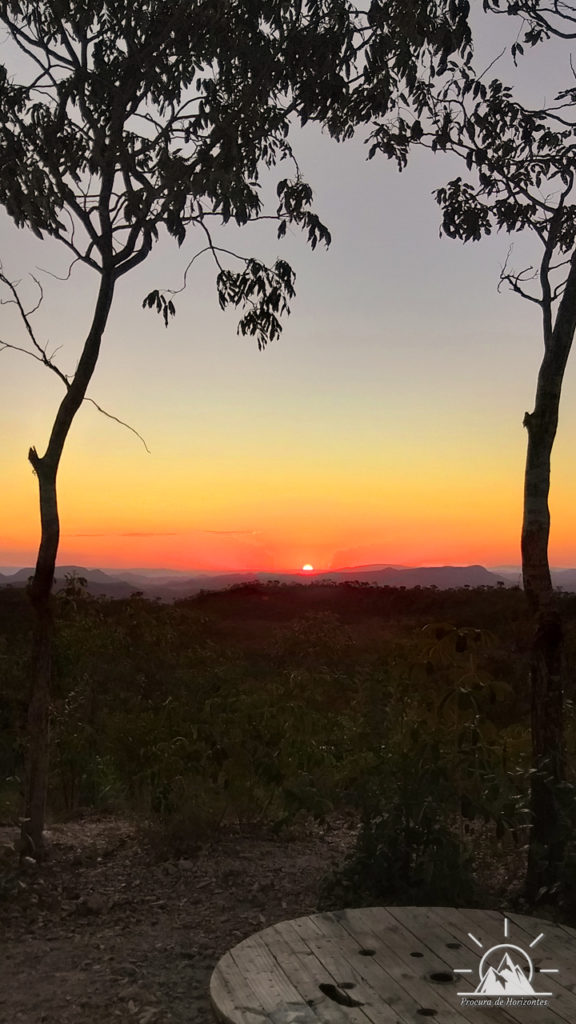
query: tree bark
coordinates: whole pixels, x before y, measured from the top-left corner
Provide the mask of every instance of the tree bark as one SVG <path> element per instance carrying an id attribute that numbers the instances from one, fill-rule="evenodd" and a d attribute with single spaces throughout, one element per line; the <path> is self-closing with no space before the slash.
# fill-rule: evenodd
<path id="1" fill-rule="evenodd" d="M 57 411 L 46 452 L 41 458 L 34 447 L 29 450 L 29 460 L 38 478 L 41 521 L 41 538 L 34 576 L 30 588 L 30 597 L 35 613 L 36 624 L 32 680 L 28 707 L 25 799 L 21 838 L 21 852 L 41 861 L 47 855 L 43 841 L 49 770 L 49 739 L 53 636 L 52 591 L 60 534 L 57 494 L 57 474 L 65 442 L 74 418 L 83 401 L 95 368 L 114 293 L 115 277 L 113 270 L 103 269 L 93 319 L 75 374 Z"/>
<path id="2" fill-rule="evenodd" d="M 572 256 L 570 270 L 553 329 L 545 339 L 545 350 L 539 373 L 534 411 L 523 419 L 528 433 L 522 536 L 522 561 L 524 588 L 534 620 L 530 670 L 532 765 L 530 801 L 531 821 L 526 888 L 528 897 L 533 903 L 543 889 L 547 891 L 547 898 L 556 891 L 568 836 L 563 822 L 562 795 L 566 772 L 564 733 L 564 639 L 561 617 L 551 580 L 548 553 L 550 518 L 548 501 L 550 485 L 551 454 L 558 424 L 559 406 L 564 373 L 576 326 L 576 255 Z"/>
<path id="3" fill-rule="evenodd" d="M 525 481 L 525 511 L 522 538 L 522 551 L 524 586 L 534 620 L 530 670 L 532 767 L 530 801 L 531 820 L 526 887 L 530 902 L 535 902 L 541 890 L 551 890 L 556 886 L 563 857 L 562 823 L 558 788 L 565 780 L 563 669 L 564 640 L 561 618 L 553 590 L 548 563 L 549 513 L 548 502 L 550 459 L 553 437 L 535 418 L 536 410 L 527 423 L 529 434 Z"/>
<path id="4" fill-rule="evenodd" d="M 36 569 L 29 592 L 36 619 L 33 670 L 33 677 L 27 719 L 27 752 L 25 802 L 21 851 L 40 860 L 44 854 L 43 835 L 49 764 L 49 713 L 53 627 L 51 597 L 55 561 L 59 540 L 59 524 L 56 489 L 56 471 L 31 448 L 29 459 L 38 478 L 40 498 L 41 524 L 41 540 Z"/>

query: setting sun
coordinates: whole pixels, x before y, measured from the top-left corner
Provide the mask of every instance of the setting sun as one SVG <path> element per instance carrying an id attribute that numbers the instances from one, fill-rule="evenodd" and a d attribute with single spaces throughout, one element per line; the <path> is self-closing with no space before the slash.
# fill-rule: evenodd
<path id="1" fill-rule="evenodd" d="M 302 571 L 306 572 L 310 572 L 314 570 L 314 566 L 308 563 L 307 563 L 302 566 Z"/>

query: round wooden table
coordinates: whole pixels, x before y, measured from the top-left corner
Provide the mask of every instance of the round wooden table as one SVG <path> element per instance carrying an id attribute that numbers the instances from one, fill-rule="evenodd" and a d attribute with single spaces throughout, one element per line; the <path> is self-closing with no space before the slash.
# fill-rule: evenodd
<path id="1" fill-rule="evenodd" d="M 576 930 L 534 918 L 491 911 L 444 908 L 359 908 L 281 922 L 249 937 L 222 956 L 213 973 L 210 986 L 211 1003 L 218 1021 L 228 1024 L 419 1024 L 429 1018 L 439 1024 L 576 1024 Z"/>

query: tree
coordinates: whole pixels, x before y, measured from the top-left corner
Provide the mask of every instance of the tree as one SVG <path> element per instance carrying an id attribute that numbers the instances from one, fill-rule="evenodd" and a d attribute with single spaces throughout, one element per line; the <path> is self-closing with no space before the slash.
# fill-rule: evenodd
<path id="1" fill-rule="evenodd" d="M 240 332 L 256 336 L 260 348 L 279 335 L 281 317 L 294 293 L 294 272 L 283 259 L 268 268 L 256 258 L 240 257 L 240 270 L 223 261 L 234 257 L 215 243 L 211 226 L 233 222 L 240 226 L 267 216 L 277 220 L 280 237 L 290 222 L 303 228 L 312 247 L 330 235 L 311 208 L 312 192 L 299 173 L 288 136 L 294 123 L 317 119 L 334 134 L 346 134 L 351 103 L 385 110 L 402 89 L 422 102 L 430 70 L 445 68 L 447 56 L 465 47 L 467 0 L 384 5 L 374 2 L 366 12 L 343 0 L 269 0 L 0 0 L 0 21 L 10 40 L 7 63 L 0 67 L 0 201 L 17 226 L 57 240 L 96 275 L 97 287 L 91 322 L 74 375 L 63 373 L 36 333 L 21 293 L 5 271 L 1 279 L 19 310 L 28 338 L 27 352 L 60 377 L 64 390 L 43 455 L 31 446 L 28 457 L 39 482 L 41 539 L 30 595 L 37 615 L 36 646 L 28 724 L 28 760 L 23 840 L 34 857 L 41 858 L 48 765 L 48 734 L 52 639 L 51 591 L 59 542 L 57 475 L 66 440 L 94 373 L 118 281 L 147 258 L 163 230 L 180 244 L 192 231 L 204 240 L 201 250 L 216 259 L 219 304 L 241 307 Z M 292 164 L 292 175 L 277 182 L 278 204 L 272 214 L 264 214 L 259 189 L 261 173 L 283 159 Z M 172 296 L 154 290 L 144 300 L 168 321 L 175 312 Z"/>
<path id="2" fill-rule="evenodd" d="M 468 61 L 449 61 L 449 79 L 427 96 L 425 110 L 411 111 L 407 108 L 393 120 L 378 120 L 372 132 L 370 156 L 381 150 L 404 166 L 411 144 L 457 155 L 465 165 L 465 177 L 457 177 L 435 192 L 442 212 L 442 230 L 447 236 L 463 241 L 478 240 L 496 230 L 531 233 L 541 247 L 537 264 L 515 271 L 506 262 L 500 280 L 541 309 L 543 354 L 538 376 L 534 408 L 523 420 L 528 435 L 521 544 L 524 589 L 535 622 L 530 675 L 532 716 L 531 828 L 526 889 L 532 900 L 545 891 L 549 899 L 557 891 L 570 828 L 564 735 L 564 643 L 561 617 L 550 574 L 548 551 L 550 527 L 549 498 L 551 457 L 556 432 L 563 379 L 576 327 L 576 199 L 573 137 L 576 120 L 576 88 L 566 89 L 545 109 L 530 109 L 515 99 L 511 88 L 495 78 L 486 83 Z M 536 0 L 504 3 L 487 0 L 483 7 L 523 18 L 524 33 L 511 48 L 515 61 L 527 45 L 535 45 L 552 34 L 575 39 L 576 7 L 555 1 L 549 7 Z"/>

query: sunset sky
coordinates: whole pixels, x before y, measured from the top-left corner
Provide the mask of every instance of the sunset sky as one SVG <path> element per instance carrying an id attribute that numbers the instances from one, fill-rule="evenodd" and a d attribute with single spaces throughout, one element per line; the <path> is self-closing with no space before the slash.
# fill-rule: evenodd
<path id="1" fill-rule="evenodd" d="M 73 426 L 60 473 L 61 564 L 213 570 L 297 570 L 306 562 L 318 569 L 379 562 L 407 564 L 518 564 L 525 437 L 521 419 L 532 406 L 542 342 L 538 308 L 496 287 L 510 241 L 507 235 L 467 246 L 438 236 L 439 214 L 431 190 L 462 171 L 455 164 L 418 153 L 402 176 L 382 158 L 368 163 L 361 139 L 341 147 L 312 128 L 293 136 L 302 172 L 315 190 L 317 211 L 333 233 L 332 247 L 311 252 L 296 230 L 279 243 L 272 225 L 220 231 L 216 237 L 229 248 L 265 259 L 287 258 L 297 273 L 297 295 L 281 339 L 260 353 L 253 339 L 236 336 L 237 314 L 219 311 L 213 266 L 204 256 L 191 271 L 187 290 L 177 297 L 177 316 L 167 329 L 156 314 L 141 308 L 143 296 L 153 287 L 179 287 L 186 262 L 203 243 L 192 235 L 181 249 L 164 237 L 145 266 L 121 281 L 90 395 L 144 436 L 151 455 L 136 437 L 86 404 Z M 0 510 L 0 566 L 32 565 L 39 533 L 36 482 L 25 455 L 31 443 L 42 453 L 62 389 L 56 378 L 23 354 L 1 352 L 0 422 L 3 498 Z M 576 372 L 573 361 L 568 370 L 553 464 L 551 561 L 556 566 L 576 565 L 574 442 L 576 435 Z M 44 276 L 45 302 L 34 318 L 38 336 L 57 348 L 61 367 L 72 370 L 89 316 L 97 279 L 87 271 L 76 271 L 66 284 Z M 66 252 L 17 229 L 3 218 L 1 256 L 5 274 L 19 279 L 38 266 L 62 275 L 68 266 Z M 3 307 L 0 337 L 23 345 L 25 339 L 10 307 Z M 512 262 L 523 267 L 537 254 L 518 238 Z M 280 167 L 268 187 L 285 173 Z"/>

